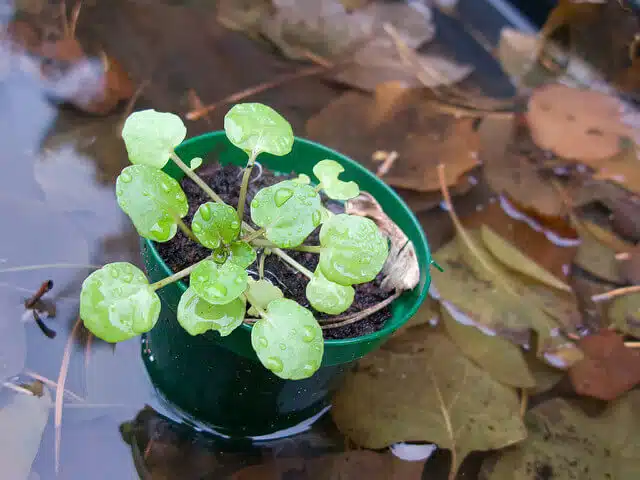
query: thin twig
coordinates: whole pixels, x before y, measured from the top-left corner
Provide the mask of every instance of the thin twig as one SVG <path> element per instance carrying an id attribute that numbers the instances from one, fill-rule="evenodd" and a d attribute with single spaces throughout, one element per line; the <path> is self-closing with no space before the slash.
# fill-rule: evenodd
<path id="1" fill-rule="evenodd" d="M 313 277 L 313 273 L 305 267 L 303 266 L 280 249 L 273 249 L 273 253 L 297 270 L 302 273 L 310 279 L 314 278 Z"/>
<path id="2" fill-rule="evenodd" d="M 57 388 L 56 382 L 33 371 L 29 370 L 25 370 L 23 373 L 28 376 L 43 383 L 53 388 Z M 68 389 L 64 389 L 64 393 L 73 399 L 80 402 L 84 402 L 86 400 L 81 397 Z"/>
<path id="3" fill-rule="evenodd" d="M 629 348 L 634 349 L 640 348 L 640 342 L 636 341 L 634 342 L 630 341 L 624 343 L 625 347 Z"/>
<path id="4" fill-rule="evenodd" d="M 594 302 L 599 302 L 612 299 L 616 297 L 630 294 L 635 293 L 640 293 L 640 285 L 633 285 L 635 286 L 630 286 L 616 289 L 600 294 L 593 295 L 590 299 Z"/>
<path id="5" fill-rule="evenodd" d="M 76 334 L 83 320 L 78 317 L 68 338 L 63 355 L 57 383 L 55 399 L 54 425 L 55 427 L 55 443 L 54 447 L 55 463 L 55 472 L 59 474 L 60 458 L 61 429 L 63 397 L 73 343 Z"/>
<path id="6" fill-rule="evenodd" d="M 456 439 L 453 431 L 453 427 L 449 411 L 448 411 L 440 388 L 433 372 L 434 371 L 429 370 L 429 374 L 436 394 L 438 398 L 439 407 L 444 420 L 445 426 L 450 438 L 451 444 L 450 450 L 451 454 L 451 463 L 448 480 L 454 480 L 457 473 L 457 452 Z"/>
<path id="7" fill-rule="evenodd" d="M 71 19 L 69 23 L 69 34 L 70 38 L 75 38 L 76 29 L 82 5 L 82 1 L 80 0 L 74 6 L 72 10 Z"/>
<path id="8" fill-rule="evenodd" d="M 186 114 L 186 118 L 193 121 L 197 120 L 218 108 L 225 105 L 238 102 L 246 98 L 276 87 L 297 79 L 322 74 L 334 67 L 333 63 L 328 65 L 316 65 L 304 68 L 297 71 L 281 75 L 272 80 L 243 90 L 235 93 L 221 100 L 201 108 L 190 111 Z"/>
<path id="9" fill-rule="evenodd" d="M 321 326 L 321 328 L 325 330 L 339 328 L 357 322 L 386 307 L 387 306 L 400 296 L 401 292 L 396 290 L 391 296 L 375 305 L 350 316 L 340 321 L 334 322 L 335 319 L 327 319 L 323 322 L 332 322 Z M 322 319 L 319 323 L 323 323 Z"/>

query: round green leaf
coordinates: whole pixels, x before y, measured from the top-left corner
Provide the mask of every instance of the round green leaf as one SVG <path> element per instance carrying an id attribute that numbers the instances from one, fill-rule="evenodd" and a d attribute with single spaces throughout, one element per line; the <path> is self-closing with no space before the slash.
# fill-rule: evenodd
<path id="1" fill-rule="evenodd" d="M 279 156 L 286 155 L 291 151 L 294 139 L 292 129 L 289 123 L 271 107 L 258 103 L 245 103 L 236 105 L 224 116 L 224 127 L 227 137 L 235 146 L 255 155 L 264 152 Z"/>
<path id="2" fill-rule="evenodd" d="M 331 216 L 323 225 L 320 231 L 320 243 L 322 247 L 319 260 L 319 266 L 326 278 L 331 281 L 345 286 L 369 282 L 373 280 L 381 270 L 386 260 L 388 253 L 388 247 L 386 239 L 382 236 L 376 224 L 368 218 L 344 214 Z"/>
<path id="3" fill-rule="evenodd" d="M 190 287 L 183 294 L 178 305 L 177 314 L 177 319 L 180 324 L 189 334 L 194 336 L 204 333 L 209 330 L 215 330 L 219 332 L 221 336 L 227 336 L 244 321 L 246 306 L 246 302 L 243 296 L 239 297 L 224 305 L 217 305 L 209 303 L 197 295 L 194 289 Z"/>
<path id="4" fill-rule="evenodd" d="M 241 295 L 246 290 L 248 276 L 247 272 L 241 267 L 228 261 L 220 266 L 213 261 L 209 260 L 205 260 L 194 269 L 190 276 L 190 286 L 199 296 L 208 302 L 217 305 L 222 305 L 227 304 Z"/>
<path id="5" fill-rule="evenodd" d="M 191 170 L 195 170 L 201 166 L 203 162 L 203 159 L 200 157 L 194 157 L 190 162 L 189 167 Z"/>
<path id="6" fill-rule="evenodd" d="M 125 144 L 131 163 L 135 164 L 146 165 L 160 169 L 166 165 L 175 147 L 179 145 L 186 137 L 186 128 L 180 117 L 172 113 L 159 112 L 153 109 L 148 109 L 132 113 L 125 122 L 121 134 Z"/>
<path id="7" fill-rule="evenodd" d="M 261 190 L 257 193 L 251 203 L 251 217 L 254 223 L 265 229 L 266 238 L 281 248 L 290 248 L 300 245 L 315 228 L 320 225 L 322 218 L 322 206 L 319 194 L 311 187 L 291 180 L 287 180 Z"/>
<path id="8" fill-rule="evenodd" d="M 200 205 L 193 218 L 191 225 L 193 233 L 204 246 L 211 249 L 216 249 L 222 243 L 228 244 L 236 239 L 240 231 L 241 224 L 239 220 L 235 209 L 229 205 L 212 202 L 208 202 Z"/>
<path id="9" fill-rule="evenodd" d="M 306 185 L 310 184 L 311 180 L 309 176 L 305 174 L 299 174 L 297 178 L 293 179 L 293 181 L 294 181 L 301 184 L 306 184 Z"/>
<path id="10" fill-rule="evenodd" d="M 159 242 L 165 242 L 173 238 L 177 230 L 176 218 L 183 218 L 188 213 L 188 205 L 186 197 L 178 182 L 162 171 L 145 165 L 133 165 L 125 168 L 118 177 L 116 184 L 117 201 L 121 208 L 130 218 L 139 234 L 144 237 Z"/>
<path id="11" fill-rule="evenodd" d="M 344 312 L 350 307 L 354 300 L 355 290 L 350 286 L 345 286 L 332 282 L 325 278 L 320 269 L 317 269 L 313 277 L 306 286 L 306 297 L 315 310 L 332 315 L 337 315 Z"/>
<path id="12" fill-rule="evenodd" d="M 231 254 L 229 260 L 242 268 L 246 268 L 250 265 L 255 261 L 257 257 L 256 252 L 252 246 L 248 243 L 243 241 L 232 242 L 229 249 Z"/>
<path id="13" fill-rule="evenodd" d="M 254 307 L 261 310 L 265 310 L 271 301 L 284 297 L 284 295 L 280 288 L 274 285 L 267 280 L 261 279 L 257 281 L 249 277 L 248 286 L 246 293 L 247 298 L 251 306 L 249 312 L 252 315 L 257 316 L 258 312 Z"/>
<path id="14" fill-rule="evenodd" d="M 88 330 L 102 340 L 113 343 L 123 341 L 134 337 L 152 329 L 157 322 L 161 308 L 160 299 L 150 285 L 144 273 L 138 267 L 126 262 L 108 264 L 92 273 L 84 280 L 80 297 L 80 316 Z"/>
<path id="15" fill-rule="evenodd" d="M 322 330 L 310 311 L 304 308 L 294 301 L 289 299 L 276 299 L 269 303 L 266 316 L 253 325 L 251 337 L 252 345 L 261 363 L 279 377 L 285 379 L 297 380 L 310 377 L 320 367 L 324 349 L 324 344 Z"/>
<path id="16" fill-rule="evenodd" d="M 337 177 L 344 171 L 344 167 L 334 160 L 325 159 L 317 163 L 313 168 L 313 172 L 320 181 L 323 189 L 328 196 L 335 200 L 348 200 L 357 197 L 360 193 L 358 185 L 355 181 L 344 182 Z"/>

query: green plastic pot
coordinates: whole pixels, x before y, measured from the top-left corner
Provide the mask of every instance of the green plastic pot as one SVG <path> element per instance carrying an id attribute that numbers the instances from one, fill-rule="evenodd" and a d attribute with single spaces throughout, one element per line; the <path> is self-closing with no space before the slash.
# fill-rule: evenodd
<path id="1" fill-rule="evenodd" d="M 149 375 L 160 394 L 187 420 L 219 433 L 233 437 L 256 437 L 270 435 L 303 423 L 330 405 L 331 392 L 338 387 L 343 375 L 355 361 L 378 347 L 413 315 L 425 298 L 430 282 L 430 250 L 420 224 L 407 206 L 391 188 L 358 163 L 326 147 L 307 140 L 296 138 L 292 151 L 283 157 L 260 154 L 259 162 L 275 172 L 313 175 L 312 168 L 317 161 L 327 158 L 337 160 L 346 170 L 341 177 L 346 181 L 355 180 L 361 188 L 374 196 L 386 212 L 413 242 L 421 270 L 419 286 L 405 293 L 391 304 L 392 316 L 380 331 L 360 337 L 341 340 L 326 340 L 322 365 L 311 378 L 295 381 L 284 381 L 262 366 L 251 346 L 251 326 L 244 324 L 225 338 L 212 331 L 192 337 L 178 325 L 175 314 L 179 300 L 187 286 L 181 281 L 158 290 L 163 305 L 159 321 L 154 328 L 143 337 L 142 352 Z M 177 152 L 185 161 L 199 156 L 205 161 L 244 166 L 247 155 L 230 143 L 222 130 L 190 139 L 179 146 Z M 142 240 L 143 257 L 151 282 L 155 282 L 173 273 L 158 253 L 152 241 Z M 171 161 L 164 170 L 179 181 L 185 175 Z"/>

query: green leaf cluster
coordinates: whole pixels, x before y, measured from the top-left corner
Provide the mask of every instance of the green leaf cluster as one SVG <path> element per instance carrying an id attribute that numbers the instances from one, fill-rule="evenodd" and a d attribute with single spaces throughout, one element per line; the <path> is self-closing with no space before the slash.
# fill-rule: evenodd
<path id="1" fill-rule="evenodd" d="M 388 255 L 387 243 L 372 220 L 357 216 L 333 214 L 322 205 L 320 191 L 335 200 L 345 201 L 360 195 L 359 186 L 353 181 L 338 179 L 345 170 L 337 161 L 327 159 L 319 161 L 312 171 L 319 181 L 314 185 L 310 177 L 304 174 L 260 190 L 251 201 L 249 216 L 259 230 L 249 227 L 239 216 L 239 207 L 223 203 L 215 193 L 207 190 L 195 172 L 203 160 L 198 157 L 184 161 L 174 151 L 186 139 L 187 128 L 178 116 L 150 109 L 132 113 L 123 125 L 122 136 L 132 165 L 123 169 L 116 182 L 116 197 L 121 209 L 129 216 L 139 235 L 156 242 L 169 242 L 180 229 L 211 252 L 206 259 L 152 285 L 142 271 L 132 264 L 121 262 L 106 265 L 90 275 L 84 282 L 81 295 L 80 315 L 86 327 L 99 338 L 109 342 L 124 341 L 152 329 L 158 320 L 161 306 L 156 290 L 190 275 L 190 282 L 178 305 L 177 321 L 192 336 L 213 331 L 227 337 L 249 317 L 257 318 L 252 328 L 251 343 L 263 365 L 281 378 L 297 380 L 311 376 L 321 366 L 324 348 L 322 329 L 311 311 L 285 297 L 281 289 L 264 279 L 253 280 L 246 271 L 257 259 L 257 248 L 283 249 L 304 248 L 319 254 L 319 264 L 314 274 L 299 266 L 300 271 L 310 278 L 305 293 L 315 311 L 336 315 L 347 310 L 353 302 L 355 293 L 353 285 L 372 281 L 381 270 Z M 261 153 L 285 157 L 294 147 L 294 136 L 290 124 L 270 107 L 256 103 L 234 105 L 225 116 L 224 126 L 228 141 L 248 154 L 247 170 Z M 213 200 L 199 205 L 189 226 L 183 222 L 189 211 L 187 198 L 179 183 L 162 170 L 170 159 L 206 191 Z M 301 246 L 316 228 L 320 228 L 320 246 Z M 243 182 L 239 204 L 244 205 L 246 186 Z"/>

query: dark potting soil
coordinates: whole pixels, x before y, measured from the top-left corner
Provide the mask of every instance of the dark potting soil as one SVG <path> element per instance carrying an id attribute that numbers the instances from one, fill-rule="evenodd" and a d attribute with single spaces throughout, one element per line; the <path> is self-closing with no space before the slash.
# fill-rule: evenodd
<path id="1" fill-rule="evenodd" d="M 274 255 L 270 255 L 265 258 L 264 273 L 265 278 L 281 288 L 286 298 L 292 299 L 312 311 L 317 319 L 326 319 L 332 316 L 314 310 L 308 303 L 305 293 L 307 278 Z M 174 238 L 168 242 L 155 244 L 159 254 L 175 273 L 210 255 L 211 251 L 191 240 L 179 230 Z M 222 166 L 217 163 L 202 165 L 197 174 L 228 204 L 236 206 L 238 202 L 242 169 L 232 165 Z M 325 339 L 339 339 L 357 337 L 380 330 L 392 314 L 388 306 L 362 320 L 339 328 L 323 330 Z M 387 298 L 391 294 L 380 289 L 381 274 L 375 280 L 369 283 L 355 286 L 355 297 L 352 306 L 338 317 L 359 312 L 374 305 Z M 259 190 L 291 177 L 276 175 L 265 168 L 257 168 L 253 170 L 246 201 L 244 220 L 255 227 L 250 218 L 250 202 Z M 186 177 L 180 183 L 188 199 L 189 211 L 183 220 L 189 226 L 198 207 L 211 199 L 192 181 Z M 286 250 L 289 255 L 311 271 L 315 270 L 318 260 L 317 254 Z M 312 245 L 319 245 L 319 227 L 306 239 L 305 244 Z M 328 203 L 324 197 L 322 202 L 336 214 L 344 210 L 338 202 Z M 257 261 L 248 268 L 250 274 L 257 279 Z"/>

